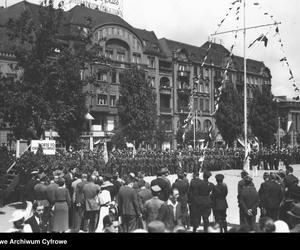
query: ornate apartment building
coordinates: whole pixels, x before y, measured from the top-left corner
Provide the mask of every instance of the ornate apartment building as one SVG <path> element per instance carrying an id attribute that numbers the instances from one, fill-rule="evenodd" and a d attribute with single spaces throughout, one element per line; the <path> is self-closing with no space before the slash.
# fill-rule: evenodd
<path id="1" fill-rule="evenodd" d="M 93 29 L 93 38 L 101 47 L 103 53 L 112 60 L 108 63 L 100 63 L 93 66 L 92 72 L 86 71 L 80 72 L 84 81 L 89 74 L 95 74 L 100 87 L 87 86 L 92 94 L 86 101 L 89 112 L 87 119 L 86 131 L 82 136 L 87 140 L 91 140 L 95 143 L 109 137 L 115 127 L 118 120 L 118 110 L 116 105 L 119 98 L 120 76 L 124 70 L 129 68 L 133 65 L 139 64 L 146 70 L 148 79 L 157 96 L 157 113 L 159 118 L 165 125 L 165 129 L 169 135 L 170 140 L 164 143 L 165 148 L 172 148 L 177 147 L 176 135 L 178 130 L 182 125 L 189 112 L 189 103 L 192 90 L 195 86 L 197 91 L 194 103 L 194 111 L 198 111 L 197 129 L 206 133 L 211 126 L 215 127 L 215 121 L 211 115 L 214 111 L 214 99 L 215 87 L 221 83 L 229 53 L 223 45 L 213 43 L 208 59 L 205 63 L 204 69 L 200 67 L 203 61 L 209 41 L 198 47 L 163 38 L 158 40 L 154 32 L 135 28 L 118 16 L 81 6 L 77 6 L 65 12 L 65 32 L 70 33 L 74 28 L 85 27 L 87 16 L 91 21 Z M 248 94 L 251 98 L 253 86 L 261 87 L 265 85 L 271 87 L 271 75 L 269 70 L 262 61 L 248 60 L 247 70 Z M 0 31 L 3 35 L 4 30 L 3 26 L 9 17 L 17 18 L 24 10 L 28 10 L 36 14 L 39 6 L 24 1 L 7 8 L 0 9 Z M 243 58 L 235 56 L 225 82 L 232 82 L 240 93 L 243 94 Z M 0 71 L 4 74 L 10 73 L 6 65 L 14 63 L 13 55 L 5 56 L 5 46 L 0 46 Z M 4 133 L 8 134 L 8 128 L 4 128 L 0 131 L 2 138 L 1 142 L 7 144 Z M 200 76 L 199 85 L 194 86 L 194 78 Z"/>

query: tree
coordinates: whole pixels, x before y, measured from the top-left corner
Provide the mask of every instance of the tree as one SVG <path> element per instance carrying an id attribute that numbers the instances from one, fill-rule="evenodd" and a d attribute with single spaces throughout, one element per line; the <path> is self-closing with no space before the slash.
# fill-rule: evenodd
<path id="1" fill-rule="evenodd" d="M 120 78 L 120 98 L 118 104 L 120 120 L 120 126 L 128 141 L 135 142 L 137 146 L 143 141 L 150 144 L 155 132 L 157 119 L 156 106 L 156 96 L 148 81 L 146 79 L 145 71 L 135 66 L 131 69 L 124 71 Z"/>
<path id="2" fill-rule="evenodd" d="M 277 120 L 277 107 L 276 102 L 273 101 L 273 96 L 270 90 L 269 90 L 263 86 L 262 92 L 257 87 L 254 91 L 254 97 L 250 106 L 249 123 L 251 127 L 253 133 L 263 144 L 268 146 L 274 143 L 275 140 L 274 135 L 277 131 L 278 127 Z"/>
<path id="3" fill-rule="evenodd" d="M 225 141 L 229 146 L 233 146 L 234 141 L 243 133 L 243 119 L 244 121 L 243 113 L 244 107 L 242 98 L 234 87 L 232 83 L 229 83 L 223 90 L 221 97 L 220 96 L 219 108 L 216 113 L 216 124 L 222 136 Z"/>
<path id="4" fill-rule="evenodd" d="M 13 45 L 11 51 L 16 57 L 18 67 L 22 68 L 23 72 L 22 76 L 19 80 L 13 81 L 8 84 L 1 84 L 1 91 L 4 90 L 2 94 L 6 97 L 1 110 L 2 115 L 10 124 L 16 138 L 32 139 L 35 137 L 40 138 L 43 136 L 46 124 L 50 121 L 54 123 L 55 129 L 57 129 L 61 140 L 67 147 L 77 142 L 81 133 L 82 128 L 86 111 L 85 102 L 85 95 L 83 92 L 83 84 L 81 80 L 80 73 L 83 63 L 84 58 L 78 57 L 74 50 L 67 41 L 60 39 L 60 30 L 63 25 L 63 9 L 54 9 L 52 0 L 49 0 L 47 6 L 40 7 L 37 19 L 28 11 L 23 12 L 19 19 L 15 20 L 10 19 L 7 24 L 8 37 Z"/>

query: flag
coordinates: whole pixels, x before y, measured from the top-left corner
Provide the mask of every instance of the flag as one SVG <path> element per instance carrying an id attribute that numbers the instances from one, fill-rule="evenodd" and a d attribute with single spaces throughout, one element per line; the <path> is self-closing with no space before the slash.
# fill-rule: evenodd
<path id="1" fill-rule="evenodd" d="M 280 62 L 287 61 L 287 58 L 285 57 L 281 59 Z"/>
<path id="2" fill-rule="evenodd" d="M 288 134 L 291 127 L 292 123 L 292 121 L 288 121 L 287 128 L 287 132 Z"/>
<path id="3" fill-rule="evenodd" d="M 212 138 L 213 126 L 211 125 L 209 129 L 209 136 L 212 141 Z"/>
<path id="4" fill-rule="evenodd" d="M 254 42 L 250 44 L 248 48 L 252 47 L 257 41 L 264 42 L 265 47 L 267 47 L 268 43 L 268 38 L 264 35 L 262 34 L 261 36 L 257 38 Z"/>
<path id="5" fill-rule="evenodd" d="M 183 140 L 184 143 L 185 141 L 185 137 L 186 135 L 184 131 L 182 138 Z"/>
<path id="6" fill-rule="evenodd" d="M 104 146 L 103 158 L 105 162 L 105 165 L 108 161 L 108 153 L 107 148 L 107 144 L 105 141 Z"/>

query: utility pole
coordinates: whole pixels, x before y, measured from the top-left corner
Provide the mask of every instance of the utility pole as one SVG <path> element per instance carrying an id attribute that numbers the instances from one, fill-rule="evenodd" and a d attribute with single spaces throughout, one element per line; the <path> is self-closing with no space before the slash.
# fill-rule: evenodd
<path id="1" fill-rule="evenodd" d="M 194 149 L 196 149 L 196 129 L 197 115 L 197 110 L 193 111 L 195 112 L 194 117 Z"/>
<path id="2" fill-rule="evenodd" d="M 280 137 L 280 133 L 281 121 L 279 116 L 278 118 L 278 148 L 280 151 L 281 144 L 280 139 L 281 141 Z"/>

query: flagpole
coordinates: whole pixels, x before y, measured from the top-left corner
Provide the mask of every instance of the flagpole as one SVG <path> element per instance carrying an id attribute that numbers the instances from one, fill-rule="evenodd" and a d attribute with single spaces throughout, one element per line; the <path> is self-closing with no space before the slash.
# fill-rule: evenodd
<path id="1" fill-rule="evenodd" d="M 244 131 L 245 141 L 244 139 L 245 145 L 245 165 L 244 167 L 246 171 L 249 171 L 248 160 L 248 154 L 247 129 L 248 127 L 247 122 L 247 67 L 246 48 L 246 0 L 244 0 Z"/>

